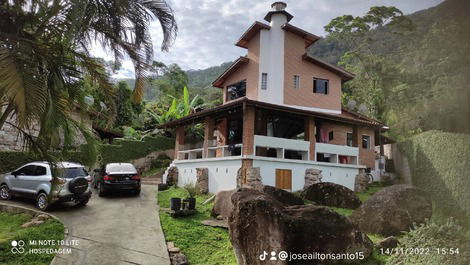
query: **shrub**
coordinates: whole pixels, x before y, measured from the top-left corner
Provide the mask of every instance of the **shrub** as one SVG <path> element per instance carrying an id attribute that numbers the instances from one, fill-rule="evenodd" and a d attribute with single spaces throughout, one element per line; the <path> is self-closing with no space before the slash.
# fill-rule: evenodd
<path id="1" fill-rule="evenodd" d="M 190 198 L 196 197 L 194 196 L 198 195 L 199 191 L 195 184 L 190 182 L 189 182 L 187 183 L 182 187 L 188 192 Z"/>
<path id="2" fill-rule="evenodd" d="M 470 194 L 467 190 L 470 185 L 469 169 L 470 165 L 470 135 L 435 131 L 429 131 L 410 138 L 406 141 L 398 144 L 399 149 L 408 159 L 412 175 L 412 181 L 414 185 L 428 192 L 432 197 L 435 205 L 434 210 L 436 217 L 440 218 L 444 220 L 451 216 L 458 218 L 462 222 L 467 222 L 470 218 Z"/>
<path id="3" fill-rule="evenodd" d="M 470 257 L 469 249 L 470 243 L 464 232 L 463 228 L 457 224 L 451 217 L 443 224 L 439 224 L 433 221 L 428 221 L 427 223 L 416 226 L 408 233 L 400 239 L 400 243 L 396 250 L 424 249 L 425 251 L 420 254 L 412 254 L 399 251 L 395 251 L 387 263 L 391 265 L 399 264 L 404 265 L 426 264 L 447 265 L 466 265 Z M 454 253 L 451 255 L 451 249 Z M 446 254 L 443 253 L 445 249 Z"/>

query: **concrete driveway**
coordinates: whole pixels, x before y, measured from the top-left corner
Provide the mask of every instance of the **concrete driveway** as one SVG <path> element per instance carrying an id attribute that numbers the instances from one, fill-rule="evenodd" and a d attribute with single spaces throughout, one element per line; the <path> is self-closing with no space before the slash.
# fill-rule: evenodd
<path id="1" fill-rule="evenodd" d="M 71 254 L 58 254 L 52 264 L 57 265 L 68 264 L 86 265 L 125 264 L 136 264 L 169 265 L 170 262 L 162 229 L 160 223 L 156 199 L 157 185 L 142 185 L 142 191 L 140 196 L 128 195 L 113 195 L 104 198 L 99 197 L 95 191 L 86 207 L 76 207 L 68 205 L 58 205 L 49 210 L 66 224 L 69 230 L 68 240 L 77 240 L 78 246 L 72 247 Z M 19 202 L 12 199 L 11 203 L 18 203 L 24 206 L 28 206 L 27 202 L 23 200 Z M 29 206 L 34 207 L 34 202 L 30 202 Z"/>

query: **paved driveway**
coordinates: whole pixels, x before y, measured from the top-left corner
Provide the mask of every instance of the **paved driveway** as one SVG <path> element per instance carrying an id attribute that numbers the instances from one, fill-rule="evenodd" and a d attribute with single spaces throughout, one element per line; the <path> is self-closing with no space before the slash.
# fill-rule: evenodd
<path id="1" fill-rule="evenodd" d="M 129 264 L 139 264 L 166 265 L 170 263 L 163 234 L 160 223 L 156 201 L 157 185 L 143 185 L 140 196 L 124 195 L 101 198 L 95 192 L 87 206 L 79 208 L 67 205 L 59 205 L 52 208 L 50 212 L 60 218 L 69 228 L 68 240 L 78 240 L 79 246 L 72 248 L 72 254 L 64 254 L 56 256 L 53 265 L 72 264 L 82 265 Z M 29 206 L 33 207 L 35 202 L 31 202 Z M 28 206 L 22 201 L 17 203 Z"/>

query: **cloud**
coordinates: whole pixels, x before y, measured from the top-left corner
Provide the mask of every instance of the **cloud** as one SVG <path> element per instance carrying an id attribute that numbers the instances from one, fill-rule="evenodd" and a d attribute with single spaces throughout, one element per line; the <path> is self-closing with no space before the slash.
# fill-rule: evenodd
<path id="1" fill-rule="evenodd" d="M 162 52 L 160 46 L 162 41 L 161 26 L 156 22 L 151 22 L 151 35 L 154 43 L 155 59 L 166 64 L 176 63 L 184 69 L 201 69 L 216 65 L 233 60 L 246 53 L 245 49 L 234 46 L 234 44 L 247 28 L 256 20 L 263 21 L 265 14 L 269 11 L 272 0 L 255 1 L 251 0 L 167 0 L 175 13 L 179 29 L 177 37 L 169 52 Z M 405 0 L 338 0 L 334 1 L 328 0 L 287 0 L 287 9 L 294 17 L 291 23 L 310 32 L 321 36 L 325 34 L 323 28 L 332 18 L 349 13 L 356 16 L 365 14 L 371 6 L 385 5 L 397 7 L 407 14 L 436 5 L 444 0 L 413 1 Z M 128 62 L 123 64 L 123 70 L 119 72 L 118 77 L 133 77 L 132 64 Z M 94 54 L 109 59 L 99 48 L 94 48 Z"/>

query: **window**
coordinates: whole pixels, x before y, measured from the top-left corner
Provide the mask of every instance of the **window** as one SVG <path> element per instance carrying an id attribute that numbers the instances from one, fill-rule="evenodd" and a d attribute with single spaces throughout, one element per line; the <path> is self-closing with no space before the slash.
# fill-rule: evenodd
<path id="1" fill-rule="evenodd" d="M 36 167 L 35 165 L 29 165 L 22 168 L 15 172 L 15 175 L 32 176 L 34 175 Z"/>
<path id="2" fill-rule="evenodd" d="M 299 89 L 300 87 L 300 76 L 298 75 L 294 75 L 294 88 Z"/>
<path id="3" fill-rule="evenodd" d="M 349 132 L 346 135 L 346 145 L 349 146 L 353 146 L 353 134 Z"/>
<path id="4" fill-rule="evenodd" d="M 45 176 L 47 171 L 45 167 L 41 166 L 36 166 L 34 176 Z"/>
<path id="5" fill-rule="evenodd" d="M 65 168 L 61 169 L 61 177 L 65 178 L 69 178 L 82 177 L 88 176 L 88 172 L 83 168 L 79 167 L 75 167 L 77 168 Z"/>
<path id="6" fill-rule="evenodd" d="M 332 131 L 330 131 L 328 135 L 329 139 L 329 141 L 335 140 L 334 139 L 334 132 Z"/>
<path id="7" fill-rule="evenodd" d="M 231 85 L 227 86 L 227 95 L 226 97 L 227 101 L 233 100 L 238 98 L 246 96 L 246 81 L 242 81 Z"/>
<path id="8" fill-rule="evenodd" d="M 370 139 L 371 141 L 370 136 L 366 135 L 363 135 L 362 138 L 362 147 L 365 149 L 370 149 L 371 144 L 370 141 Z"/>
<path id="9" fill-rule="evenodd" d="M 267 80 L 268 74 L 266 73 L 262 73 L 261 84 L 261 88 L 262 90 L 266 90 L 267 88 Z"/>
<path id="10" fill-rule="evenodd" d="M 314 78 L 313 85 L 313 92 L 315 93 L 324 94 L 328 94 L 329 89 L 328 80 L 324 79 L 320 79 Z"/>

